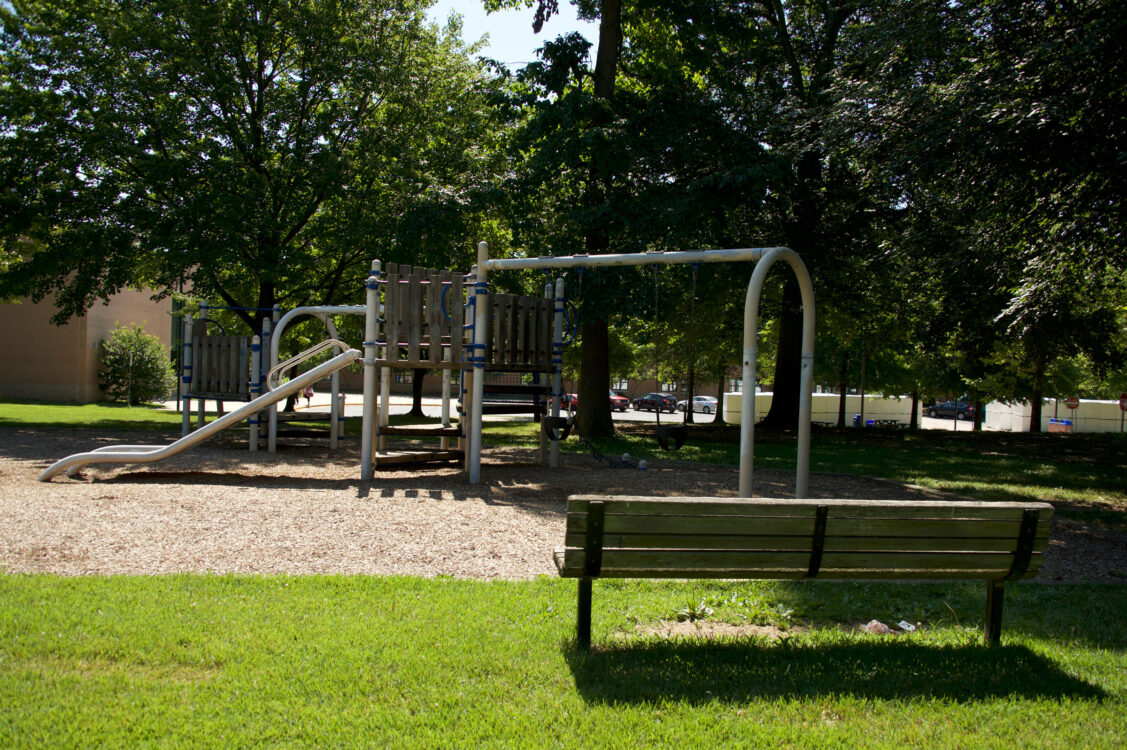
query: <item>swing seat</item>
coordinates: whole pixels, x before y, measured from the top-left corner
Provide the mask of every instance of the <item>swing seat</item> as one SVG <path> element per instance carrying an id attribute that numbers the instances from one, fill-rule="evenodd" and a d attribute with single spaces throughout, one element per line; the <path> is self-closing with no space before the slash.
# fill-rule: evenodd
<path id="1" fill-rule="evenodd" d="M 655 429 L 655 436 L 660 447 L 666 451 L 673 451 L 678 450 L 684 445 L 687 434 L 687 428 L 682 425 L 658 425 Z"/>
<path id="2" fill-rule="evenodd" d="M 541 428 L 551 441 L 565 440 L 569 435 L 572 427 L 572 421 L 565 417 L 560 417 L 544 416 L 541 420 Z"/>

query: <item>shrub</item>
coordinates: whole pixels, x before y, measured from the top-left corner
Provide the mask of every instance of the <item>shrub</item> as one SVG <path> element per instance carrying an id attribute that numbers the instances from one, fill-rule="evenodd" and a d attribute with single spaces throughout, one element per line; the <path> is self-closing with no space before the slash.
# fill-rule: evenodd
<path id="1" fill-rule="evenodd" d="M 116 326 L 107 340 L 102 340 L 99 375 L 102 380 L 102 390 L 110 400 L 136 404 L 165 400 L 173 393 L 176 385 L 176 375 L 169 357 L 169 353 L 156 336 L 148 333 L 138 324 L 130 326 Z"/>

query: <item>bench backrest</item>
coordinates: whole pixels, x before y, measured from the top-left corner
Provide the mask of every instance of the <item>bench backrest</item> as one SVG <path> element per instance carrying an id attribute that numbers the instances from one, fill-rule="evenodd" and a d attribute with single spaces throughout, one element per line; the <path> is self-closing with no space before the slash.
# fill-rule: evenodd
<path id="1" fill-rule="evenodd" d="M 949 501 L 843 500 L 793 500 L 678 497 L 572 496 L 568 501 L 565 547 L 557 551 L 556 563 L 562 577 L 728 578 L 1011 579 L 1032 577 L 1039 571 L 1048 542 L 1053 506 L 1044 503 Z"/>

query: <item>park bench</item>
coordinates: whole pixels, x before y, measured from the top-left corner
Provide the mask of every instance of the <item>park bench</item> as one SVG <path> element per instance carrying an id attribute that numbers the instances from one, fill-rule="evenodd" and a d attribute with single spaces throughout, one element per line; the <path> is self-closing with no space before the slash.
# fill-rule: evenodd
<path id="1" fill-rule="evenodd" d="M 645 497 L 581 495 L 568 498 L 565 545 L 554 552 L 559 576 L 578 578 L 577 640 L 581 648 L 589 648 L 591 628 L 591 589 L 593 578 L 659 578 L 889 580 L 984 580 L 986 584 L 985 640 L 991 645 L 999 643 L 1005 581 L 1032 577 L 1039 571 L 1048 542 L 1053 506 L 1044 503 L 913 500 L 796 500 L 696 497 Z"/>

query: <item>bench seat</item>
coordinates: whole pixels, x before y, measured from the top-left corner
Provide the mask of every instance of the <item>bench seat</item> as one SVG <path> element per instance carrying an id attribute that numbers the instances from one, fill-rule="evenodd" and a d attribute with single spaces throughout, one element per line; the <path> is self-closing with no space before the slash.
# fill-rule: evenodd
<path id="1" fill-rule="evenodd" d="M 1036 576 L 1048 546 L 1052 506 L 1042 503 L 911 500 L 790 500 L 702 497 L 648 497 L 580 495 L 568 499 L 565 544 L 554 552 L 559 575 L 580 579 L 578 628 L 580 645 L 590 645 L 590 580 L 600 577 L 661 578 L 889 580 L 983 580 L 987 582 L 986 639 L 992 643 L 999 642 L 1003 581 Z"/>

